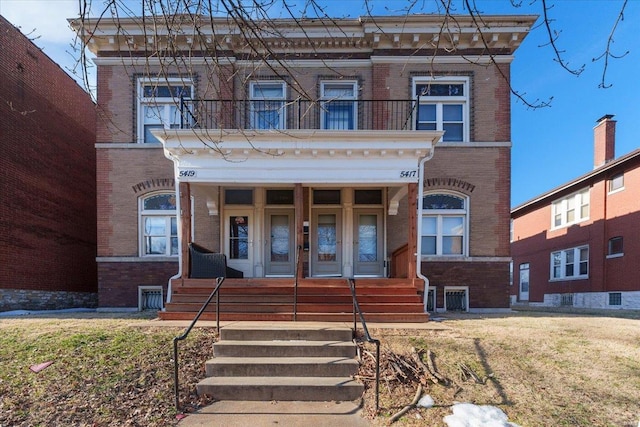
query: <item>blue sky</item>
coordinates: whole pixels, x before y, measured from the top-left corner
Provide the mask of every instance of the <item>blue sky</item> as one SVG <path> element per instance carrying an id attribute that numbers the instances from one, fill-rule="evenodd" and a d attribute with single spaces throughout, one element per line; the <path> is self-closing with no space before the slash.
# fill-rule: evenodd
<path id="1" fill-rule="evenodd" d="M 618 24 L 612 51 L 616 54 L 629 53 L 621 59 L 610 60 L 605 81 L 612 86 L 607 89 L 599 88 L 604 66 L 602 61 L 592 62 L 605 50 L 607 40 L 624 0 L 547 0 L 553 6 L 548 12 L 554 28 L 560 32 L 557 43 L 569 65 L 576 68 L 585 65 L 585 71 L 577 77 L 562 69 L 554 60 L 554 52 L 547 46 L 546 29 L 542 26 L 534 28 L 517 51 L 512 67 L 512 87 L 531 102 L 551 100 L 551 107 L 532 109 L 514 98 L 512 104 L 512 206 L 516 206 L 592 170 L 593 166 L 593 128 L 597 119 L 606 114 L 614 114 L 617 121 L 616 156 L 620 156 L 640 147 L 640 20 L 640 1 L 628 0 L 624 20 Z M 66 71 L 73 66 L 72 42 L 73 34 L 67 25 L 66 18 L 77 16 L 78 0 L 0 0 L 0 13 L 32 38 L 40 37 L 33 41 Z M 475 0 L 476 6 L 485 13 L 528 14 L 542 15 L 542 0 L 523 0 L 520 7 L 513 7 L 509 0 Z M 335 17 L 361 15 L 363 0 L 349 0 L 347 8 L 345 0 L 316 0 L 327 7 L 327 12 Z M 371 0 L 374 15 L 402 13 L 409 0 Z M 417 0 L 415 12 L 435 13 L 434 0 Z M 99 6 L 103 0 L 93 0 Z M 460 6 L 458 12 L 465 13 Z"/>

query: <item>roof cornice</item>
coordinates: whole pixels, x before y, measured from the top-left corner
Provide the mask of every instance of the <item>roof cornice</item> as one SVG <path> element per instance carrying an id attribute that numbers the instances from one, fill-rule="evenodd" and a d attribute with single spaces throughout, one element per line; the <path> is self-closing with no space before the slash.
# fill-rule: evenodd
<path id="1" fill-rule="evenodd" d="M 223 52 L 237 56 L 258 55 L 265 53 L 288 55 L 297 54 L 337 54 L 353 52 L 393 51 L 410 49 L 415 52 L 433 51 L 437 56 L 451 54 L 458 55 L 470 51 L 484 55 L 493 54 L 511 55 L 527 35 L 537 16 L 525 15 L 482 15 L 482 29 L 478 30 L 477 21 L 470 16 L 414 15 L 402 16 L 364 17 L 357 19 L 332 19 L 329 26 L 323 19 L 279 19 L 256 22 L 256 29 L 248 33 L 242 33 L 239 27 L 226 18 L 193 17 L 186 15 L 180 15 L 168 25 L 161 18 L 136 18 L 69 20 L 71 26 L 83 39 L 88 48 L 97 56 L 115 51 L 124 56 L 126 52 L 145 53 L 169 50 L 208 52 Z"/>

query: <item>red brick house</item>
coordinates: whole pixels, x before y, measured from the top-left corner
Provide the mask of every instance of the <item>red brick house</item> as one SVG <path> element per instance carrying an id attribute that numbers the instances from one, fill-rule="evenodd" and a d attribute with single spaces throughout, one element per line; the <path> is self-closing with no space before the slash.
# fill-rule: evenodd
<path id="1" fill-rule="evenodd" d="M 640 258 L 640 149 L 615 159 L 615 122 L 609 114 L 598 120 L 594 133 L 594 169 L 590 172 L 518 206 L 511 211 L 512 225 L 512 251 L 514 274 L 512 302 L 543 306 L 610 309 L 640 309 L 640 280 L 637 273 Z"/>
<path id="2" fill-rule="evenodd" d="M 90 97 L 77 83 L 6 19 L 0 16 L 0 147 L 3 153 L 0 157 L 0 221 L 2 225 L 2 237 L 0 241 L 0 311 L 76 308 L 97 306 L 96 217 L 95 151 L 96 121 L 95 106 Z"/>
<path id="3" fill-rule="evenodd" d="M 226 255 L 226 263 L 241 277 L 226 280 L 248 287 L 284 282 L 336 286 L 351 276 L 380 288 L 403 282 L 420 294 L 429 287 L 422 311 L 509 309 L 509 229 L 511 136 L 509 72 L 514 53 L 537 17 L 529 16 L 486 16 L 487 34 L 480 34 L 470 17 L 458 16 L 446 36 L 442 34 L 443 16 L 417 15 L 336 20 L 329 25 L 319 20 L 279 20 L 269 23 L 271 31 L 247 34 L 225 18 L 174 19 L 184 25 L 169 38 L 133 18 L 71 23 L 96 56 L 98 105 L 105 114 L 97 121 L 98 259 L 100 307 L 128 309 L 145 306 L 147 292 L 160 292 L 173 303 L 178 290 L 195 284 L 188 251 L 191 242 Z"/>

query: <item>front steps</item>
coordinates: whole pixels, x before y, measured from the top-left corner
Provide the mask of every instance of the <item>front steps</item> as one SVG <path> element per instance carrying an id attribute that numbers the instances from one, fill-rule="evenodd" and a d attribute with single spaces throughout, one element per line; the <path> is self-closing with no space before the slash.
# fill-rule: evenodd
<path id="1" fill-rule="evenodd" d="M 206 378 L 197 385 L 198 394 L 207 394 L 217 400 L 282 401 L 350 401 L 360 398 L 364 390 L 363 385 L 354 381 L 350 376 L 357 373 L 356 346 L 352 339 L 352 331 L 348 328 L 315 328 L 292 326 L 286 328 L 261 327 L 257 328 L 232 325 L 221 329 L 220 341 L 214 344 L 214 357 L 206 362 Z"/>
<path id="2" fill-rule="evenodd" d="M 294 283 L 292 278 L 276 279 L 252 279 L 226 279 L 220 289 L 220 321 L 308 321 L 349 322 L 353 320 L 353 306 L 349 288 L 346 279 L 304 279 L 299 282 L 297 293 L 297 305 L 294 311 Z M 422 297 L 412 282 L 406 279 L 356 279 L 356 292 L 360 306 L 368 322 L 427 322 L 430 316 L 423 311 Z M 180 279 L 173 282 L 171 301 L 159 315 L 162 320 L 192 320 L 214 288 L 214 280 L 192 279 Z M 215 297 L 202 316 L 202 320 L 216 320 Z"/>

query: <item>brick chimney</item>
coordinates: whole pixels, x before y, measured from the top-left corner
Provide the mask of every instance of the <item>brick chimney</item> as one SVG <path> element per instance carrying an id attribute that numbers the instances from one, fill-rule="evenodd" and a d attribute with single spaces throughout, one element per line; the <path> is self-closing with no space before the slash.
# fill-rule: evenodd
<path id="1" fill-rule="evenodd" d="M 611 161 L 615 158 L 615 133 L 616 121 L 612 119 L 614 115 L 606 115 L 597 120 L 597 124 L 594 128 L 594 169 L 595 169 Z"/>

